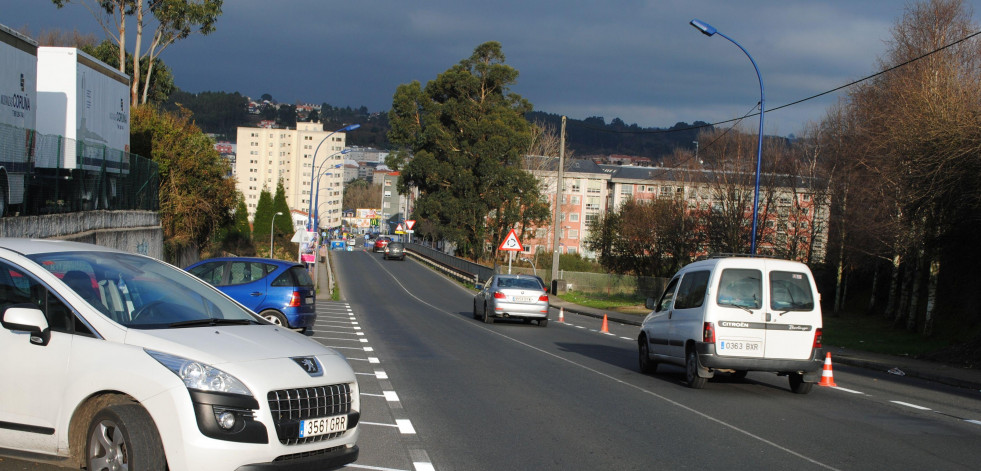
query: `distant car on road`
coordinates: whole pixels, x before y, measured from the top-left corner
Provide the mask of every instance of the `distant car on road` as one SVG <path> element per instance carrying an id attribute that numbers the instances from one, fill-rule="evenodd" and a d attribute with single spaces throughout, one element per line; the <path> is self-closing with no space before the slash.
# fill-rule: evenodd
<path id="1" fill-rule="evenodd" d="M 382 252 L 385 248 L 392 240 L 390 237 L 384 236 L 380 236 L 375 240 L 373 248 L 373 252 Z"/>
<path id="2" fill-rule="evenodd" d="M 188 266 L 186 270 L 207 282 L 272 323 L 303 331 L 313 326 L 316 319 L 315 298 L 315 287 L 312 279 L 304 266 L 294 262 L 263 258 L 233 257 L 221 257 L 204 260 Z"/>
<path id="3" fill-rule="evenodd" d="M 536 319 L 539 326 L 543 327 L 547 326 L 549 303 L 548 294 L 540 280 L 533 276 L 496 274 L 486 284 L 478 285 L 479 292 L 474 296 L 473 305 L 473 315 L 475 319 L 481 319 L 486 323 L 493 323 L 495 317 L 510 318 L 517 318 L 529 322 Z"/>
<path id="4" fill-rule="evenodd" d="M 405 255 L 404 244 L 400 242 L 389 242 L 385 248 L 383 258 L 387 260 L 388 259 L 392 259 L 405 260 Z"/>

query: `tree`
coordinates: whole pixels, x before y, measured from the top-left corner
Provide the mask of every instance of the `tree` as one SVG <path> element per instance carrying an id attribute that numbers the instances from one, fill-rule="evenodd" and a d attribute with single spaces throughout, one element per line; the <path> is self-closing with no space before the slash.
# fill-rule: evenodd
<path id="1" fill-rule="evenodd" d="M 274 208 L 274 203 L 272 194 L 264 187 L 260 194 L 253 217 L 253 228 L 252 232 L 254 242 L 269 241 L 273 215 L 277 212 Z"/>
<path id="2" fill-rule="evenodd" d="M 275 231 L 277 235 L 287 235 L 290 239 L 295 231 L 292 220 L 290 209 L 286 199 L 285 190 L 282 179 L 280 179 L 277 184 L 276 192 L 273 199 L 273 212 L 280 212 L 284 215 L 277 218 L 275 222 Z"/>
<path id="3" fill-rule="evenodd" d="M 153 107 L 133 108 L 131 124 L 131 143 L 133 152 L 148 157 L 159 164 L 160 178 L 160 216 L 167 248 L 171 254 L 188 247 L 204 247 L 218 228 L 229 225 L 235 198 L 234 181 L 224 178 L 229 171 L 227 162 L 222 159 L 212 145 L 212 141 L 191 122 L 186 112 L 180 114 L 161 112 Z"/>
<path id="4" fill-rule="evenodd" d="M 214 31 L 217 18 L 221 13 L 222 0 L 148 0 L 144 1 L 140 0 L 77 0 L 93 15 L 103 29 L 107 36 L 118 48 L 118 67 L 121 72 L 126 72 L 126 38 L 127 17 L 134 17 L 136 28 L 132 59 L 131 103 L 147 103 L 150 85 L 146 77 L 151 77 L 155 62 L 161 52 L 175 41 L 185 38 L 195 31 L 205 35 Z M 150 47 L 146 52 L 141 53 L 146 10 L 150 12 L 157 22 L 157 26 L 152 36 Z M 51 0 L 60 9 L 72 0 Z M 147 62 L 147 74 L 142 76 L 140 63 Z M 139 92 L 142 83 L 143 93 L 141 102 Z"/>
<path id="5" fill-rule="evenodd" d="M 144 103 L 160 104 L 168 100 L 175 88 L 171 71 L 160 59 L 155 59 L 156 64 L 152 69 L 151 75 L 148 61 L 143 61 L 139 64 L 144 72 L 142 77 L 150 77 L 148 95 L 144 98 Z M 119 67 L 118 46 L 105 40 L 96 46 L 85 46 L 80 48 L 85 52 L 113 67 Z M 130 54 L 126 54 L 127 59 L 124 63 L 127 75 L 134 76 Z M 172 107 L 172 111 L 177 109 Z"/>
<path id="6" fill-rule="evenodd" d="M 342 205 L 344 209 L 373 208 L 381 208 L 383 196 L 383 189 L 381 185 L 373 185 L 369 183 L 364 179 L 357 179 L 350 182 L 344 186 L 343 202 Z"/>
<path id="7" fill-rule="evenodd" d="M 521 205 L 536 201 L 537 186 L 520 166 L 522 157 L 530 142 L 529 126 L 522 114 L 531 110 L 531 103 L 508 89 L 517 80 L 518 71 L 504 64 L 505 57 L 498 42 L 487 42 L 477 47 L 471 56 L 439 75 L 424 88 L 417 82 L 399 85 L 389 114 L 391 125 L 389 140 L 400 149 L 391 155 L 387 162 L 390 167 L 400 169 L 399 192 L 406 192 L 411 187 L 417 187 L 420 195 L 415 205 L 415 217 L 432 221 L 444 235 L 456 243 L 463 255 L 480 258 L 483 254 L 488 235 L 488 217 L 493 211 L 494 233 L 499 233 L 519 222 Z"/>

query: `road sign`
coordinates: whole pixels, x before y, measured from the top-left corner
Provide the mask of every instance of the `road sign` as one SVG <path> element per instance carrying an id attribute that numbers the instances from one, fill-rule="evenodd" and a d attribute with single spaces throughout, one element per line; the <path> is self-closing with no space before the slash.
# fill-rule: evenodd
<path id="1" fill-rule="evenodd" d="M 411 230 L 413 229 L 416 222 L 415 220 L 406 220 L 405 223 L 405 227 L 407 230 Z"/>
<path id="2" fill-rule="evenodd" d="M 524 249 L 518 238 L 514 229 L 511 229 L 505 239 L 499 247 L 499 250 L 510 251 L 523 251 Z"/>

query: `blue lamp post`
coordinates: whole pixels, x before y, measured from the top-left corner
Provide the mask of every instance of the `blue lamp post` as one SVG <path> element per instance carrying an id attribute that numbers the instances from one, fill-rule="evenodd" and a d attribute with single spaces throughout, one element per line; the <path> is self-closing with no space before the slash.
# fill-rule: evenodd
<path id="1" fill-rule="evenodd" d="M 757 222 L 759 202 L 759 192 L 761 165 L 762 146 L 764 126 L 764 86 L 760 72 L 755 61 L 745 48 L 744 48 L 736 41 L 722 33 L 712 26 L 697 19 L 692 19 L 690 24 L 707 36 L 712 36 L 718 34 L 734 44 L 742 50 L 752 63 L 758 77 L 760 88 L 760 110 L 759 129 L 754 196 L 752 223 L 751 250 L 750 254 L 756 256 L 757 226 Z"/>
<path id="2" fill-rule="evenodd" d="M 316 157 L 320 147 L 329 137 L 338 132 L 347 132 L 359 128 L 361 124 L 351 124 L 330 133 L 321 140 L 318 144 L 313 155 L 311 168 L 316 167 Z M 310 199 L 307 224 L 307 230 L 313 230 L 314 228 L 312 224 L 313 200 Z M 314 180 L 318 173 L 314 172 L 311 176 L 310 187 L 310 194 L 313 194 L 314 190 L 313 186 Z"/>
<path id="3" fill-rule="evenodd" d="M 313 200 L 313 206 L 318 209 L 313 217 L 313 228 L 319 228 L 319 204 L 318 206 L 319 198 L 319 178 L 323 175 L 335 175 L 330 172 L 321 172 L 322 165 L 329 160 L 325 159 L 318 168 L 316 174 L 317 182 L 318 182 L 315 193 L 315 196 Z M 337 164 L 326 169 L 329 170 L 342 167 L 342 164 Z M 350 148 L 345 150 L 331 155 L 344 154 L 350 152 Z"/>

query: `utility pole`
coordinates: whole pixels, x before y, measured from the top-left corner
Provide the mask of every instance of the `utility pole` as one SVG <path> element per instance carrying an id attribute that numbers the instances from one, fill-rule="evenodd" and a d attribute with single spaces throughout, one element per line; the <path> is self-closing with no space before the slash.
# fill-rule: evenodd
<path id="1" fill-rule="evenodd" d="M 560 219 L 562 214 L 561 210 L 564 174 L 564 158 L 566 123 L 566 116 L 562 116 L 561 123 L 559 159 L 557 173 L 557 188 L 553 218 L 553 249 L 551 278 L 553 281 L 559 278 L 559 268 L 560 228 Z"/>

